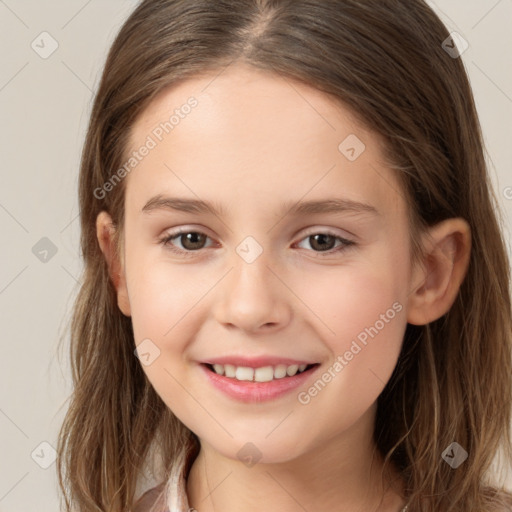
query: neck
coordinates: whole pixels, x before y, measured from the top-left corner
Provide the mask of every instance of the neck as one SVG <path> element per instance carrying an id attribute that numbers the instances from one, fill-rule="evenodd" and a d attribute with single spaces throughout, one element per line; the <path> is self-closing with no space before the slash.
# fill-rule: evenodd
<path id="1" fill-rule="evenodd" d="M 239 460 L 224 456 L 202 440 L 200 452 L 191 467 L 187 481 L 187 491 L 189 506 L 201 512 L 233 512 L 241 510 L 252 512 L 264 510 L 268 512 L 294 512 L 305 510 L 340 510 L 348 512 L 364 510 L 374 512 L 399 512 L 404 504 L 401 496 L 402 488 L 397 474 L 391 467 L 383 474 L 383 460 L 372 441 L 372 430 L 362 430 L 360 425 L 354 425 L 352 431 L 318 444 L 292 460 L 274 463 L 259 463 L 249 467 Z"/>

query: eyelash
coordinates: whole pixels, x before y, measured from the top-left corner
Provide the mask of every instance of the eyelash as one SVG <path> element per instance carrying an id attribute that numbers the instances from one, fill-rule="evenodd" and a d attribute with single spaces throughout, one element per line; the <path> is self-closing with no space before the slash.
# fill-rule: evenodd
<path id="1" fill-rule="evenodd" d="M 166 236 L 159 240 L 159 243 L 172 252 L 187 257 L 192 257 L 196 253 L 197 253 L 204 249 L 199 249 L 194 251 L 179 249 L 169 243 L 184 234 L 188 234 L 193 233 L 207 236 L 209 238 L 206 234 L 200 231 L 184 229 L 181 229 L 175 232 L 167 234 Z M 331 236 L 343 243 L 343 245 L 337 248 L 331 249 L 327 251 L 312 251 L 314 252 L 321 258 L 325 256 L 330 256 L 336 253 L 340 253 L 347 250 L 356 245 L 356 243 L 350 240 L 343 238 L 328 230 L 326 231 L 321 231 L 311 232 L 301 239 L 300 242 L 314 235 L 321 234 Z"/>

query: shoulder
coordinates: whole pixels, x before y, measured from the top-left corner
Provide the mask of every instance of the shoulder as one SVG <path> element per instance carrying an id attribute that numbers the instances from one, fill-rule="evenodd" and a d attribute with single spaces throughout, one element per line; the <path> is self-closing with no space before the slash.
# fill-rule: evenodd
<path id="1" fill-rule="evenodd" d="M 136 501 L 130 512 L 168 512 L 165 493 L 165 482 L 148 490 Z"/>

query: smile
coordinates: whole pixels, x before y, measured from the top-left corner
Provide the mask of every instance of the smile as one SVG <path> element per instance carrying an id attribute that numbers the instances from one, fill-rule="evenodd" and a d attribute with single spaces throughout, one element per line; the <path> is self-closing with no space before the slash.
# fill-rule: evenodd
<path id="1" fill-rule="evenodd" d="M 241 366 L 201 363 L 199 366 L 210 385 L 230 398 L 246 403 L 253 403 L 269 401 L 283 396 L 306 383 L 316 372 L 320 364 L 300 365 L 285 365 L 267 366 L 254 368 Z"/>

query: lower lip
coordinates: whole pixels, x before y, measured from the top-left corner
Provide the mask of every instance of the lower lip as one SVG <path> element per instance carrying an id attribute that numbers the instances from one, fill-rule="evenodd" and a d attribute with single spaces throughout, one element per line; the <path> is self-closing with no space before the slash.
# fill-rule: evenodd
<path id="1" fill-rule="evenodd" d="M 236 379 L 222 376 L 207 368 L 203 363 L 199 365 L 212 385 L 230 397 L 246 403 L 264 402 L 280 397 L 304 384 L 316 371 L 319 365 L 314 367 L 309 370 L 291 377 L 286 377 L 266 382 L 240 381 Z"/>

